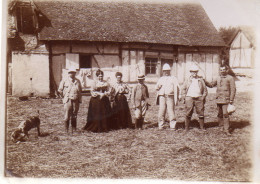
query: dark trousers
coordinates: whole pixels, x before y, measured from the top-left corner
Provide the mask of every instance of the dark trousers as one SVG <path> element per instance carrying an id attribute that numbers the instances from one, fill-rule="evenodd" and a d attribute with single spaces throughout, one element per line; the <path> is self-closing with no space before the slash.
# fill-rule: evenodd
<path id="1" fill-rule="evenodd" d="M 230 127 L 229 116 L 227 110 L 228 104 L 217 104 L 218 110 L 218 115 L 219 121 L 222 121 L 223 120 L 224 127 L 224 131 L 227 132 L 229 132 Z"/>

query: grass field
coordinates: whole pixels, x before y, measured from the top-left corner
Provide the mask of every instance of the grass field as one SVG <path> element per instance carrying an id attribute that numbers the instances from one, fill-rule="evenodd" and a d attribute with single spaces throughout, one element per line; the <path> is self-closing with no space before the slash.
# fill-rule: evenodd
<path id="1" fill-rule="evenodd" d="M 27 101 L 20 101 L 16 98 L 12 97 L 7 97 L 8 117 L 6 132 L 6 176 L 27 177 L 53 177 L 57 178 L 64 177 L 105 178 L 134 178 L 159 179 L 219 181 L 251 181 L 252 157 L 252 151 L 253 147 L 251 142 L 252 134 L 252 95 L 247 92 L 237 93 L 235 103 L 237 110 L 231 117 L 231 122 L 233 129 L 232 136 L 226 136 L 217 125 L 217 114 L 214 94 L 208 94 L 205 111 L 207 132 L 203 132 L 199 131 L 197 121 L 193 121 L 193 126 L 188 134 L 184 134 L 184 105 L 180 104 L 176 109 L 178 125 L 178 131 L 173 131 L 168 128 L 164 130 L 158 130 L 157 123 L 157 118 L 158 106 L 154 105 L 155 92 L 151 94 L 150 104 L 154 104 L 149 110 L 146 117 L 147 122 L 144 126 L 144 130 L 136 130 L 128 129 L 115 131 L 111 131 L 107 133 L 96 133 L 86 132 L 79 130 L 85 125 L 89 98 L 84 95 L 78 117 L 78 131 L 72 135 L 65 134 L 62 121 L 63 117 L 63 105 L 60 99 L 39 99 L 31 98 Z M 11 141 L 10 136 L 11 132 L 18 126 L 20 121 L 25 119 L 27 115 L 35 114 L 37 109 L 40 109 L 41 129 L 47 136 L 38 138 L 35 129 L 29 132 L 30 136 L 27 142 L 16 144 Z M 197 115 L 192 118 L 197 119 Z"/>

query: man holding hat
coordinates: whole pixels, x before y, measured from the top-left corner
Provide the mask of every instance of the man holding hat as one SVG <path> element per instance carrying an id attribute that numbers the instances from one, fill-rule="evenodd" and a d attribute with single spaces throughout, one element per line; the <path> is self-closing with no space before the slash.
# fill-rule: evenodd
<path id="1" fill-rule="evenodd" d="M 79 108 L 79 103 L 81 103 L 81 91 L 82 89 L 80 81 L 75 76 L 77 71 L 76 70 L 74 67 L 70 67 L 68 71 L 68 77 L 64 80 L 62 80 L 59 86 L 58 92 L 60 93 L 63 98 L 64 109 L 65 115 L 64 117 L 65 129 L 68 134 L 69 128 L 69 124 L 71 120 L 72 132 L 76 130 L 77 120 L 77 115 Z"/>
<path id="2" fill-rule="evenodd" d="M 159 129 L 163 129 L 164 128 L 165 120 L 166 108 L 168 113 L 170 124 L 170 128 L 172 129 L 176 129 L 176 125 L 175 106 L 177 105 L 179 98 L 180 92 L 179 94 L 180 89 L 178 81 L 176 77 L 172 76 L 170 76 L 171 67 L 167 63 L 163 65 L 163 75 L 158 81 L 155 87 L 157 91 L 156 104 L 159 105 L 158 124 Z"/>
<path id="3" fill-rule="evenodd" d="M 143 124 L 145 115 L 149 105 L 147 101 L 149 97 L 149 94 L 147 86 L 144 84 L 145 76 L 143 75 L 139 75 L 138 78 L 138 84 L 133 87 L 131 96 L 131 100 L 133 105 L 133 109 L 135 110 L 135 119 L 136 117 L 135 124 L 135 128 L 142 129 Z"/>
<path id="4" fill-rule="evenodd" d="M 190 77 L 184 82 L 182 91 L 185 99 L 186 108 L 185 131 L 188 132 L 190 123 L 193 112 L 194 106 L 199 117 L 199 121 L 200 129 L 205 131 L 204 126 L 204 109 L 205 99 L 207 95 L 207 89 L 204 81 L 202 77 L 198 76 L 198 72 L 199 70 L 198 66 L 194 64 L 190 68 Z"/>

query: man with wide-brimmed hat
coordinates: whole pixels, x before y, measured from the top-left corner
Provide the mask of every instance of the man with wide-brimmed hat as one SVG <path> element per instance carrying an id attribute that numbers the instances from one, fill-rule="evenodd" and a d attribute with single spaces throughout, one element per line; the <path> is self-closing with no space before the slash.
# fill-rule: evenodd
<path id="1" fill-rule="evenodd" d="M 204 125 L 204 109 L 205 99 L 207 95 L 207 89 L 205 85 L 205 83 L 202 77 L 198 76 L 198 73 L 199 69 L 197 65 L 193 64 L 190 68 L 190 77 L 186 80 L 185 81 L 182 87 L 183 96 L 185 101 L 186 112 L 185 123 L 185 127 L 186 133 L 189 129 L 190 123 L 193 112 L 194 106 L 196 109 L 196 111 L 199 117 L 199 121 L 200 129 L 205 130 Z"/>
<path id="2" fill-rule="evenodd" d="M 175 113 L 175 107 L 177 104 L 179 100 L 180 94 L 180 89 L 178 81 L 176 77 L 170 75 L 171 67 L 166 62 L 163 66 L 163 75 L 158 81 L 155 87 L 157 91 L 156 104 L 158 105 L 159 103 L 158 125 L 159 129 L 163 129 L 164 127 L 165 122 L 166 108 L 168 113 L 170 124 L 170 128 L 175 130 L 176 128 L 176 122 L 177 124 Z"/>
<path id="3" fill-rule="evenodd" d="M 132 92 L 131 99 L 133 106 L 134 111 L 135 109 L 135 128 L 142 129 L 143 124 L 145 115 L 149 105 L 147 101 L 149 97 L 149 94 L 147 86 L 144 84 L 145 76 L 143 75 L 138 75 L 138 84 L 133 87 Z"/>
<path id="4" fill-rule="evenodd" d="M 77 115 L 79 108 L 79 103 L 81 103 L 81 91 L 82 89 L 80 81 L 75 77 L 76 73 L 77 72 L 75 67 L 70 67 L 68 71 L 68 77 L 67 77 L 63 80 L 61 82 L 59 86 L 58 92 L 60 93 L 63 98 L 64 110 L 64 117 L 65 129 L 68 134 L 69 128 L 69 124 L 71 120 L 72 132 L 76 130 L 77 120 Z"/>

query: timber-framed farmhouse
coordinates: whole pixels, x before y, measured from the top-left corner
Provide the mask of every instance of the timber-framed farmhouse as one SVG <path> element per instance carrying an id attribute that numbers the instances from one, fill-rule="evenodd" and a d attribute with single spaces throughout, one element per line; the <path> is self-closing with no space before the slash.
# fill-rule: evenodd
<path id="1" fill-rule="evenodd" d="M 25 95 L 44 96 L 55 94 L 58 85 L 66 73 L 66 69 L 72 65 L 79 69 L 78 76 L 83 82 L 83 87 L 87 89 L 86 75 L 89 71 L 93 79 L 96 70 L 101 67 L 105 73 L 105 79 L 113 80 L 115 72 L 122 71 L 124 82 L 136 82 L 138 73 L 145 73 L 147 82 L 156 82 L 161 75 L 161 68 L 164 63 L 168 63 L 172 66 L 172 73 L 182 83 L 189 74 L 188 70 L 192 62 L 196 62 L 200 66 L 202 75 L 211 81 L 218 76 L 221 54 L 221 50 L 225 45 L 200 3 L 171 3 L 157 4 L 125 2 L 103 2 L 63 0 L 59 1 L 33 0 L 16 0 L 9 3 L 8 32 L 8 63 L 11 71 L 9 82 L 12 89 L 12 95 L 17 96 Z"/>

